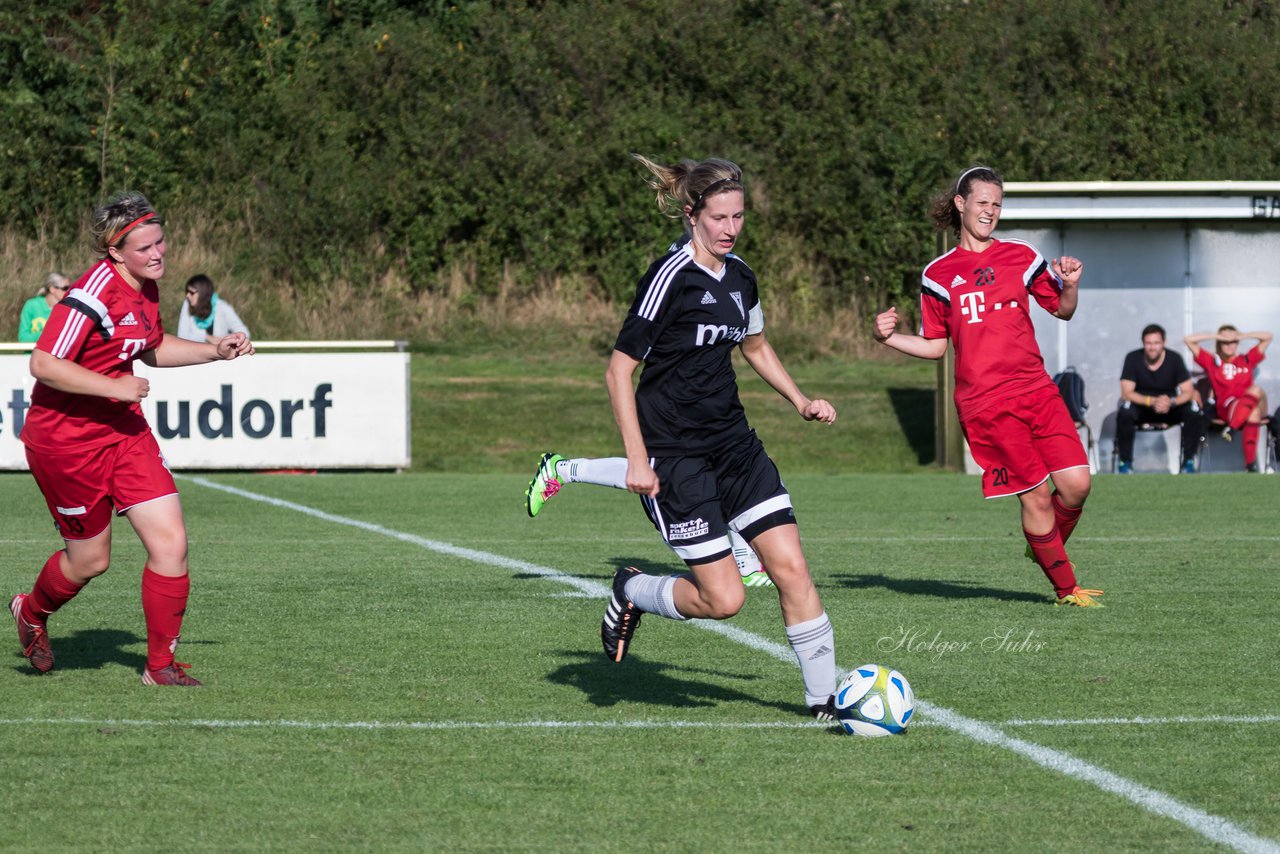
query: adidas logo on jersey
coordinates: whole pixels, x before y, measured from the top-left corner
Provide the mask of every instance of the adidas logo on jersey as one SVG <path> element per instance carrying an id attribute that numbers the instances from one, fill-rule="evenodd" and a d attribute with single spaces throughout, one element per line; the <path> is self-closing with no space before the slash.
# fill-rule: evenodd
<path id="1" fill-rule="evenodd" d="M 118 322 L 117 326 L 134 326 L 138 325 L 138 322 L 131 310 L 125 317 Z"/>
<path id="2" fill-rule="evenodd" d="M 951 283 L 951 287 L 953 288 L 966 283 L 966 281 L 961 275 L 956 275 Z"/>
<path id="3" fill-rule="evenodd" d="M 704 296 L 701 301 L 702 305 L 716 304 L 717 302 L 713 295 L 709 291 L 704 293 Z"/>

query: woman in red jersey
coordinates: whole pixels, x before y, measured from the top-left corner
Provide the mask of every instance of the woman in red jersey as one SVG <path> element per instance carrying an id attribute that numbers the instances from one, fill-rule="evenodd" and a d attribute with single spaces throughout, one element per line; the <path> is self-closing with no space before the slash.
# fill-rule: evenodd
<path id="1" fill-rule="evenodd" d="M 1264 360 L 1266 351 L 1273 337 L 1271 332 L 1240 332 L 1230 324 L 1219 327 L 1217 333 L 1192 333 L 1184 338 L 1184 342 L 1191 351 L 1194 361 L 1205 370 L 1213 390 L 1217 417 L 1227 425 L 1224 437 L 1229 438 L 1231 429 L 1240 431 L 1243 438 L 1243 452 L 1246 471 L 1258 473 L 1257 449 L 1262 418 L 1268 410 L 1266 392 L 1256 383 L 1256 366 Z M 1257 340 L 1257 344 L 1244 354 L 1239 353 L 1240 342 L 1247 339 Z M 1217 341 L 1214 355 L 1205 351 L 1199 344 L 1209 340 Z"/>
<path id="2" fill-rule="evenodd" d="M 162 331 L 157 282 L 164 275 L 166 246 L 162 219 L 142 194 L 126 191 L 95 210 L 92 228 L 99 262 L 82 275 L 52 313 L 31 355 L 30 370 L 37 381 L 21 435 L 29 465 L 66 546 L 47 559 L 30 593 L 13 596 L 10 605 L 24 654 L 41 674 L 53 668 L 53 655 L 47 632 L 47 618 L 109 567 L 112 512 L 126 517 L 141 540 L 147 555 L 142 578 L 142 601 L 147 631 L 147 660 L 141 678 L 145 685 L 199 686 L 174 657 L 189 591 L 186 529 L 176 486 L 139 404 L 149 394 L 149 381 L 133 373 L 136 359 L 152 367 L 174 367 L 235 358 L 255 352 L 248 338 L 237 332 L 209 344 L 185 341 Z"/>
<path id="3" fill-rule="evenodd" d="M 1058 391 L 1044 367 L 1030 316 L 1030 299 L 1061 320 L 1069 320 L 1075 313 L 1083 264 L 1069 255 L 1048 262 L 1032 245 L 1016 240 L 997 240 L 993 233 L 1000 217 L 1004 183 L 995 171 L 979 165 L 964 172 L 931 206 L 934 228 L 953 232 L 958 245 L 928 265 L 922 275 L 922 335 L 899 333 L 896 307 L 877 315 L 875 338 L 891 348 L 919 358 L 941 359 L 950 339 L 955 349 L 955 405 L 974 460 L 983 468 L 982 486 L 985 497 L 1018 496 L 1029 556 L 1042 568 L 1055 590 L 1058 604 L 1097 608 L 1099 591 L 1080 588 L 1064 547 L 1078 520 L 1091 486 L 1087 454 Z"/>

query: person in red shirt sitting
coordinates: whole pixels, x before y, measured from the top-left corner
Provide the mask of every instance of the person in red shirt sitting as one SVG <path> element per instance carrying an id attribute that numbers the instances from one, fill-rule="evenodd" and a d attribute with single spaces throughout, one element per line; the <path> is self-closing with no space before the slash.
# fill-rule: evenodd
<path id="1" fill-rule="evenodd" d="M 1205 370 L 1214 394 L 1216 416 L 1226 424 L 1223 435 L 1229 441 L 1232 429 L 1240 431 L 1243 438 L 1243 453 L 1246 472 L 1258 472 L 1257 450 L 1261 421 L 1267 410 L 1266 392 L 1256 383 L 1256 368 L 1265 358 L 1265 353 L 1273 337 L 1271 332 L 1239 332 L 1235 326 L 1227 324 L 1220 327 L 1216 333 L 1192 333 L 1183 339 L 1193 356 L 1193 360 Z M 1240 341 L 1250 339 L 1258 341 L 1247 353 L 1239 354 Z M 1216 341 L 1215 353 L 1206 352 L 1199 344 L 1210 339 Z"/>

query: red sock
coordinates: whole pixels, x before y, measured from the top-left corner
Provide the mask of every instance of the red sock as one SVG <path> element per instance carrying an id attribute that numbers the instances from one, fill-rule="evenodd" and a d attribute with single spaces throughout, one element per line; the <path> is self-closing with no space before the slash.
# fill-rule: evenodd
<path id="1" fill-rule="evenodd" d="M 189 574 L 178 577 L 163 576 L 144 566 L 142 581 L 142 601 L 147 631 L 147 668 L 153 671 L 172 665 L 188 598 L 190 585 Z"/>
<path id="2" fill-rule="evenodd" d="M 1081 515 L 1083 507 L 1070 508 L 1062 502 L 1056 491 L 1051 496 L 1051 502 L 1063 545 L 1068 541 Z"/>
<path id="3" fill-rule="evenodd" d="M 67 579 L 60 567 L 63 552 L 60 550 L 53 553 L 45 563 L 29 595 L 24 601 L 21 611 L 22 618 L 30 624 L 44 626 L 49 616 L 77 595 L 83 587 Z"/>
<path id="4" fill-rule="evenodd" d="M 1068 558 L 1057 525 L 1045 535 L 1034 535 L 1024 530 L 1024 535 L 1031 548 L 1036 561 L 1053 586 L 1058 598 L 1062 598 L 1073 591 L 1077 585 L 1072 566 Z"/>
<path id="5" fill-rule="evenodd" d="M 1256 422 L 1249 422 L 1244 424 L 1241 430 L 1244 461 L 1246 466 L 1254 465 L 1257 461 L 1257 450 L 1259 438 L 1260 424 Z"/>

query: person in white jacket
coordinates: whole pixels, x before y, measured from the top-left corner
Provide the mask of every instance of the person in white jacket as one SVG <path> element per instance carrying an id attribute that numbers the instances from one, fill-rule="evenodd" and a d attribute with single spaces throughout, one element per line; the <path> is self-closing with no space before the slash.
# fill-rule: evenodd
<path id="1" fill-rule="evenodd" d="M 225 335 L 239 331 L 249 337 L 250 332 L 229 302 L 219 298 L 212 280 L 207 275 L 199 274 L 190 278 L 185 285 L 186 297 L 180 311 L 177 332 L 178 337 L 188 340 L 203 342 L 212 342 Z"/>

